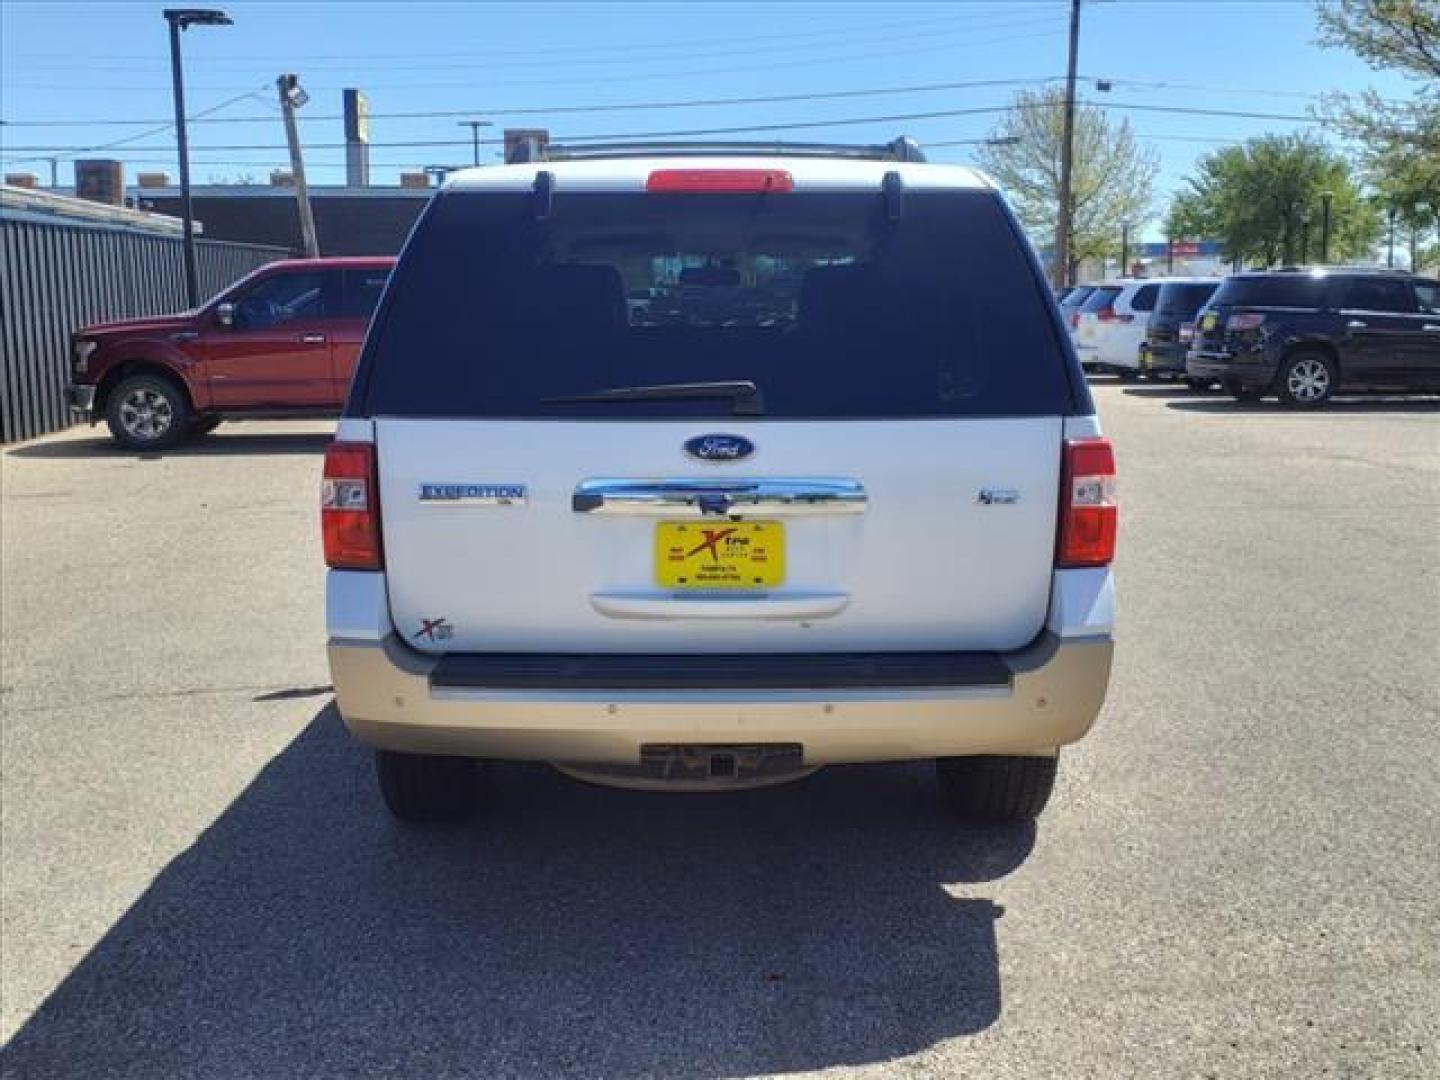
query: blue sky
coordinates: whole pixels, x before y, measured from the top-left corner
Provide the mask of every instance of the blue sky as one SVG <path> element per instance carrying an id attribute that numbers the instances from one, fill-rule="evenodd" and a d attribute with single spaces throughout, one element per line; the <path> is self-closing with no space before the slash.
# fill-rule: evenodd
<path id="1" fill-rule="evenodd" d="M 799 124 L 1002 107 L 1023 79 L 1030 86 L 1064 74 L 1066 0 L 935 3 L 814 3 L 222 3 L 235 25 L 191 30 L 184 37 L 189 113 L 217 120 L 190 128 L 196 182 L 248 174 L 259 180 L 287 161 L 273 83 L 278 72 L 296 71 L 313 99 L 300 114 L 312 184 L 343 181 L 340 112 L 343 86 L 366 90 L 372 113 L 372 181 L 393 184 L 403 168 L 470 161 L 469 133 L 455 117 L 397 117 L 394 113 L 455 112 L 509 126 L 543 126 L 559 136 L 617 135 L 753 125 Z M 1160 194 L 1174 190 L 1204 151 L 1254 134 L 1312 128 L 1297 121 L 1120 109 L 1124 105 L 1303 115 L 1317 93 L 1374 86 L 1388 97 L 1406 97 L 1412 87 L 1393 74 L 1372 72 L 1351 55 L 1318 47 L 1312 3 L 1115 1 L 1085 3 L 1079 66 L 1082 97 L 1109 102 L 1161 156 Z M 161 3 L 5 3 L 0 4 L 0 110 L 5 166 L 49 174 L 41 155 L 59 154 L 61 183 L 71 181 L 67 161 L 86 149 L 128 138 L 129 144 L 87 153 L 124 159 L 129 180 L 141 169 L 174 170 L 168 49 Z M 980 113 L 885 120 L 767 133 L 762 137 L 879 142 L 903 131 L 928 144 L 983 138 L 998 117 Z M 1000 83 L 833 98 L 673 107 L 673 103 L 987 82 Z M 934 147 L 934 160 L 966 161 L 971 149 L 962 145 Z M 560 111 L 595 105 L 646 106 L 589 112 Z M 1096 91 L 1096 78 L 1114 80 L 1109 94 Z M 406 141 L 451 145 L 385 146 Z"/>

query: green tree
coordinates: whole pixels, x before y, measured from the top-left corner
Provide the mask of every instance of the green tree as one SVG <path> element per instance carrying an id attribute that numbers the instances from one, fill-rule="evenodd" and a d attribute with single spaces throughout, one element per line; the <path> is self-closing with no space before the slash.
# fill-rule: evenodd
<path id="1" fill-rule="evenodd" d="M 1332 0 L 1316 5 L 1324 45 L 1351 50 L 1375 69 L 1398 71 L 1416 84 L 1416 92 L 1408 102 L 1386 101 L 1371 89 L 1359 95 L 1334 94 L 1327 97 L 1322 112 L 1335 128 L 1358 143 L 1360 163 L 1388 212 L 1393 207 L 1399 223 L 1415 238 L 1410 245 L 1413 252 L 1424 253 L 1428 238 L 1440 232 L 1440 4 L 1433 0 Z"/>
<path id="2" fill-rule="evenodd" d="M 1123 223 L 1129 223 L 1132 238 L 1154 214 L 1154 180 L 1160 166 L 1154 150 L 1139 145 L 1127 120 L 1112 123 L 1101 108 L 1078 106 L 1075 115 L 1072 169 L 1072 220 L 1070 250 L 1073 269 L 1081 260 L 1118 257 Z M 1021 221 L 1038 246 L 1046 249 L 1054 244 L 1059 206 L 1061 149 L 1063 141 L 1064 93 L 1059 87 L 1036 91 L 1021 91 L 984 146 L 977 153 L 977 159 L 1007 193 Z"/>
<path id="3" fill-rule="evenodd" d="M 1324 195 L 1329 192 L 1331 225 L 1329 251 L 1331 261 L 1367 258 L 1384 228 L 1374 204 L 1365 198 L 1347 160 L 1313 137 L 1270 135 L 1218 150 L 1199 159 L 1196 173 L 1173 202 L 1167 224 L 1169 236 L 1218 238 L 1231 259 L 1268 266 L 1291 264 L 1320 255 Z"/>

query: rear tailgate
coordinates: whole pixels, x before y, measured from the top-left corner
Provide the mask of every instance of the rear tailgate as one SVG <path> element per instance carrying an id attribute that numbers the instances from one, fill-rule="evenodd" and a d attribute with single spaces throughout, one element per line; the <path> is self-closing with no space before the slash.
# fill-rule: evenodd
<path id="1" fill-rule="evenodd" d="M 1083 382 L 1063 347 L 1049 292 L 1013 221 L 991 191 L 906 191 L 899 211 L 874 172 L 874 190 L 755 194 L 585 192 L 567 189 L 563 172 L 543 204 L 526 192 L 442 193 L 411 239 L 367 342 L 347 415 L 375 420 L 387 581 L 395 626 L 413 647 L 430 652 L 473 651 L 613 653 L 1011 649 L 1031 641 L 1043 626 L 1052 576 L 1063 418 L 1092 411 Z M 695 448 L 710 435 L 735 452 L 717 458 Z M 728 390 L 745 381 L 754 385 L 744 401 Z"/>
<path id="2" fill-rule="evenodd" d="M 392 613 L 397 628 L 420 650 L 586 652 L 957 650 L 1010 649 L 1034 639 L 1046 616 L 1054 542 L 1062 421 L 1048 418 L 835 424 L 772 422 L 725 426 L 757 446 L 752 463 L 686 462 L 680 447 L 705 429 L 692 423 L 626 424 L 385 420 L 377 424 L 384 537 Z M 687 483 L 762 479 L 796 486 L 843 483 L 859 497 L 844 502 L 770 506 L 741 514 L 703 514 L 694 507 L 576 506 L 576 491 L 588 481 L 658 481 L 682 491 Z M 682 524 L 700 547 L 708 530 L 741 537 L 753 522 L 773 523 L 766 538 L 782 568 L 778 583 L 753 588 L 687 589 L 664 585 L 656 532 L 668 523 Z M 421 498 L 444 485 L 471 490 L 473 498 Z M 485 488 L 510 493 L 506 500 L 483 497 Z"/>

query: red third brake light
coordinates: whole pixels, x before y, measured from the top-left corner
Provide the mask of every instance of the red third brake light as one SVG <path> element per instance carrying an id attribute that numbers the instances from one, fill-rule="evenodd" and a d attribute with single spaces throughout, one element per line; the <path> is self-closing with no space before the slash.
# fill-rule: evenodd
<path id="1" fill-rule="evenodd" d="M 1057 565 L 1061 568 L 1095 567 L 1108 565 L 1113 559 L 1116 543 L 1118 510 L 1115 495 L 1115 466 L 1112 446 L 1106 438 L 1066 440 L 1064 445 L 1060 513 L 1057 550 Z"/>
<path id="2" fill-rule="evenodd" d="M 648 176 L 646 191 L 657 193 L 740 193 L 791 192 L 794 186 L 793 178 L 788 171 L 780 169 L 666 169 L 652 171 Z"/>
<path id="3" fill-rule="evenodd" d="M 376 481 L 374 448 L 372 444 L 336 441 L 327 446 L 323 468 L 321 517 L 325 562 L 330 568 L 374 570 L 382 569 L 378 492 Z"/>

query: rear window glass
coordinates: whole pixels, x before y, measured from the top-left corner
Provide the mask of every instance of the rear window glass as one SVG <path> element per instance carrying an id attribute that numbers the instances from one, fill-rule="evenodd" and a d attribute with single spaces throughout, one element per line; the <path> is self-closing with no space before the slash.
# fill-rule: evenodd
<path id="1" fill-rule="evenodd" d="M 1328 279 L 1324 276 L 1305 274 L 1287 274 L 1268 276 L 1242 276 L 1230 277 L 1223 282 L 1214 297 L 1215 305 L 1271 307 L 1317 307 L 1321 305 Z"/>
<path id="2" fill-rule="evenodd" d="M 1068 309 L 1079 308 L 1095 289 L 1091 286 L 1079 286 L 1067 293 L 1061 302 L 1061 307 Z"/>
<path id="3" fill-rule="evenodd" d="M 1131 308 L 1135 311 L 1148 312 L 1154 309 L 1159 289 L 1159 285 L 1146 285 L 1137 290 L 1131 301 Z"/>
<path id="4" fill-rule="evenodd" d="M 1120 287 L 1107 287 L 1097 287 L 1086 299 L 1081 306 L 1080 311 L 1087 313 L 1094 313 L 1111 306 L 1122 290 Z"/>
<path id="5" fill-rule="evenodd" d="M 1159 313 L 1163 316 L 1184 319 L 1196 314 L 1216 290 L 1218 283 L 1167 283 L 1162 286 L 1156 306 Z"/>
<path id="6" fill-rule="evenodd" d="M 625 387 L 753 380 L 769 417 L 896 417 L 1065 414 L 1074 411 L 1065 357 L 1055 329 L 1050 295 L 998 201 L 986 193 L 908 193 L 898 222 L 887 219 L 880 194 L 751 195 L 567 193 L 560 188 L 547 218 L 538 221 L 530 192 L 440 194 L 410 241 L 367 342 L 349 408 L 362 415 L 458 417 L 586 417 L 622 420 L 639 417 L 731 415 L 733 399 L 564 402 L 553 399 Z"/>

